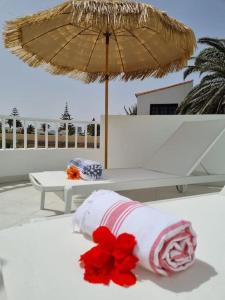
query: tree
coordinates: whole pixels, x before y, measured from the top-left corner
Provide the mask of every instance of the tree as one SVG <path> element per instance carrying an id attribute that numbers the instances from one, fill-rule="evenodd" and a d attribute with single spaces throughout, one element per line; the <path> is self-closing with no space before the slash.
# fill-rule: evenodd
<path id="1" fill-rule="evenodd" d="M 203 76 L 199 84 L 194 87 L 188 94 L 177 110 L 178 114 L 225 114 L 225 40 L 223 39 L 209 38 L 206 37 L 199 39 L 198 43 L 209 46 L 201 51 L 198 56 L 194 58 L 194 64 L 187 67 L 184 73 L 184 79 L 188 76 L 193 73 L 198 72 L 200 76 L 204 75 Z"/>
<path id="2" fill-rule="evenodd" d="M 61 120 L 71 120 L 74 118 L 72 118 L 70 113 L 69 112 L 68 104 L 66 101 L 64 112 L 61 116 Z M 68 133 L 69 135 L 73 135 L 75 133 L 75 129 L 74 125 L 69 123 L 68 126 Z M 64 123 L 64 124 L 60 126 L 59 131 L 66 130 L 66 123 Z"/>
<path id="3" fill-rule="evenodd" d="M 127 115 L 137 115 L 137 104 L 135 104 L 133 105 L 127 109 L 124 105 L 124 109 Z"/>
<path id="4" fill-rule="evenodd" d="M 64 112 L 61 116 L 61 119 L 64 120 L 72 120 L 72 118 L 70 114 L 69 113 L 68 104 L 66 101 Z"/>
<path id="5" fill-rule="evenodd" d="M 87 134 L 91 136 L 94 136 L 95 134 L 95 124 L 89 124 L 87 127 Z M 97 124 L 97 136 L 100 136 L 100 124 Z M 93 117 L 92 122 L 95 122 L 95 118 L 94 119 Z"/>
<path id="6" fill-rule="evenodd" d="M 17 108 L 15 106 L 12 110 L 12 113 L 9 115 L 15 117 L 19 117 L 19 113 Z M 8 119 L 8 122 L 7 122 L 10 128 L 10 130 L 13 126 L 13 119 Z M 21 121 L 17 120 L 16 121 L 16 127 L 18 128 L 22 127 L 22 125 Z"/>
<path id="7" fill-rule="evenodd" d="M 33 134 L 35 130 L 34 126 L 31 124 L 30 123 L 27 127 L 27 133 L 29 134 Z"/>

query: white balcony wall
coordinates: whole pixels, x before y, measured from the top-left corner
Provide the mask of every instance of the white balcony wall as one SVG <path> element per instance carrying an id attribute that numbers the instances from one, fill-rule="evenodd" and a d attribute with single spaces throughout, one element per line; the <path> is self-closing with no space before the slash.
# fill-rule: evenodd
<path id="1" fill-rule="evenodd" d="M 0 151 L 0 182 L 1 182 L 26 178 L 28 173 L 32 172 L 60 170 L 64 170 L 69 160 L 76 157 L 81 157 L 101 161 L 101 149 L 25 149 L 27 150 L 22 149 L 12 150 L 8 150 Z"/>

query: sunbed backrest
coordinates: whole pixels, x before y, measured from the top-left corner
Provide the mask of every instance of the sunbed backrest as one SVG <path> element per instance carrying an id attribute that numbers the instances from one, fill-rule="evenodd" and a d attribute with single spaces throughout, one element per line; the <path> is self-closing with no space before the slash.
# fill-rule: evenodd
<path id="1" fill-rule="evenodd" d="M 189 176 L 225 131 L 225 119 L 220 119 L 218 120 L 198 121 L 184 122 L 174 133 L 154 154 L 146 165 L 145 167 L 152 170 L 176 175 L 185 176 Z"/>

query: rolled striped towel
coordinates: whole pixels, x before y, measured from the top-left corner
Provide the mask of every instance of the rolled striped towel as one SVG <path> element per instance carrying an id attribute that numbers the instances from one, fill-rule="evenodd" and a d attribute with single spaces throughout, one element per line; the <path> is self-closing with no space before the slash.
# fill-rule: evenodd
<path id="1" fill-rule="evenodd" d="M 95 180 L 101 178 L 103 170 L 101 164 L 95 161 L 82 159 L 80 158 L 76 158 L 72 160 L 71 159 L 68 165 L 68 168 L 74 165 L 75 166 L 79 169 L 81 176 L 82 179 L 87 180 Z"/>
<path id="2" fill-rule="evenodd" d="M 87 234 L 91 236 L 94 230 L 100 226 L 106 226 L 117 236 L 124 232 L 132 234 L 136 237 L 137 243 L 134 254 L 139 258 L 139 264 L 150 271 L 166 276 L 172 273 L 184 270 L 191 266 L 194 262 L 196 245 L 196 235 L 192 228 L 191 223 L 169 214 L 163 212 L 150 206 L 131 200 L 112 191 L 100 190 L 91 194 L 77 210 L 73 216 L 73 224 L 79 228 L 80 232 Z"/>

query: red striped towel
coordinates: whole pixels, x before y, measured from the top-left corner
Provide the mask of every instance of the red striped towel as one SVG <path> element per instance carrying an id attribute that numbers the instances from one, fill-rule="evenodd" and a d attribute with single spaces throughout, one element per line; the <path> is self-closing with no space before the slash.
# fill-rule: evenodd
<path id="1" fill-rule="evenodd" d="M 98 226 L 107 226 L 116 236 L 124 232 L 131 233 L 136 237 L 137 243 L 134 254 L 139 258 L 139 264 L 150 271 L 163 275 L 167 275 L 171 273 L 181 271 L 186 269 L 193 264 L 195 255 L 196 243 L 196 236 L 193 230 L 190 222 L 180 219 L 177 217 L 163 212 L 150 206 L 142 204 L 139 202 L 133 201 L 112 191 L 101 190 L 91 194 L 78 209 L 73 216 L 73 223 L 78 226 L 80 231 L 86 234 L 92 235 L 92 233 Z"/>

